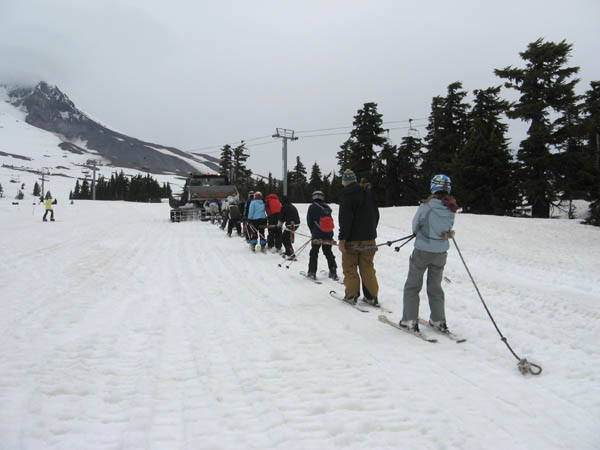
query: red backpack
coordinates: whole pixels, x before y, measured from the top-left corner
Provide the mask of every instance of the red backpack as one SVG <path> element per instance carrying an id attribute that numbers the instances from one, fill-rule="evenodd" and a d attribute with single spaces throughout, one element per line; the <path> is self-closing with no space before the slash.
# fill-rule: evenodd
<path id="1" fill-rule="evenodd" d="M 324 232 L 332 232 L 334 229 L 334 222 L 332 217 L 330 216 L 324 216 L 320 218 L 319 228 Z"/>
<path id="2" fill-rule="evenodd" d="M 266 197 L 266 209 L 269 215 L 274 215 L 272 214 L 280 213 L 281 209 L 281 204 L 276 194 L 271 194 Z"/>

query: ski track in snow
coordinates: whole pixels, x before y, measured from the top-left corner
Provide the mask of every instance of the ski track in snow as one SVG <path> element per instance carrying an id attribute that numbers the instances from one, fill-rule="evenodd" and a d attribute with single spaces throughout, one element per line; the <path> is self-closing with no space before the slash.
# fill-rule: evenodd
<path id="1" fill-rule="evenodd" d="M 599 230 L 569 221 L 542 221 L 466 215 L 456 216 L 457 241 L 496 321 L 516 353 L 544 366 L 541 377 L 523 377 L 485 312 L 454 248 L 449 251 L 445 285 L 449 326 L 469 341 L 460 345 L 440 337 L 437 345 L 423 342 L 378 323 L 376 309 L 364 315 L 327 296 L 330 289 L 344 290 L 341 285 L 308 283 L 296 273 L 307 268 L 308 250 L 288 270 L 278 267 L 280 256 L 251 253 L 240 237 L 228 239 L 218 227 L 205 222 L 169 223 L 167 205 L 83 201 L 56 208 L 57 223 L 43 223 L 25 210 L 0 207 L 0 277 L 2 313 L 0 317 L 0 449 L 205 449 L 421 448 L 426 449 L 598 448 L 600 423 L 598 327 L 600 290 L 600 268 L 597 262 Z M 412 244 L 397 253 L 384 246 L 376 256 L 381 302 L 394 311 L 389 319 L 398 321 L 402 310 L 402 291 Z M 415 208 L 383 208 L 378 242 L 407 235 Z M 426 318 L 429 310 L 422 292 L 421 315 Z M 327 267 L 322 255 L 318 268 Z"/>

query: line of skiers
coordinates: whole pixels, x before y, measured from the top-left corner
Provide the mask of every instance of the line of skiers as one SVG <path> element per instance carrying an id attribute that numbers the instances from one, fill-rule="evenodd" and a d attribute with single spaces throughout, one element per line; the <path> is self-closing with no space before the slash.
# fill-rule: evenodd
<path id="1" fill-rule="evenodd" d="M 370 184 L 364 181 L 358 182 L 355 173 L 347 169 L 342 176 L 343 193 L 339 204 L 338 227 L 338 242 L 334 242 L 334 223 L 331 210 L 322 191 L 312 192 L 312 202 L 307 211 L 306 223 L 311 235 L 310 242 L 311 246 L 307 276 L 316 280 L 318 257 L 320 249 L 326 257 L 330 279 L 338 280 L 336 259 L 331 247 L 336 244 L 341 252 L 345 291 L 344 300 L 352 304 L 357 304 L 362 287 L 363 301 L 378 307 L 379 286 L 374 265 L 374 257 L 378 247 L 376 243 L 379 212 Z M 441 286 L 450 240 L 454 235 L 453 227 L 455 214 L 459 207 L 451 195 L 451 179 L 444 174 L 434 175 L 430 183 L 431 196 L 421 203 L 412 221 L 412 233 L 416 237 L 413 251 L 409 260 L 409 269 L 403 292 L 403 316 L 398 325 L 419 332 L 418 317 L 421 291 L 425 272 L 427 272 L 427 293 L 431 312 L 430 324 L 442 331 L 447 331 L 445 311 L 445 297 Z M 228 221 L 228 235 L 236 228 L 238 235 L 243 235 L 254 252 L 258 244 L 263 252 L 269 250 L 282 252 L 288 259 L 295 259 L 296 254 L 293 248 L 295 233 L 301 225 L 298 211 L 285 195 L 280 201 L 276 194 L 270 194 L 263 200 L 262 192 L 249 192 L 246 201 L 241 204 L 232 199 L 226 204 L 222 229 Z"/>

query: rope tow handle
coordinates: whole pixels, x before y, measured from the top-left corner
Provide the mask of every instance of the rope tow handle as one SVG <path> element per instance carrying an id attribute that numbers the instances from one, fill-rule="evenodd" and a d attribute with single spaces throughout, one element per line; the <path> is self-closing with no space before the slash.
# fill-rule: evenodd
<path id="1" fill-rule="evenodd" d="M 501 338 L 501 339 L 513 355 L 519 362 L 517 366 L 519 370 L 523 375 L 527 375 L 527 373 L 534 375 L 539 375 L 543 372 L 541 366 L 530 362 L 525 359 L 518 356 L 509 344 L 507 338 L 502 334 L 485 302 L 477 285 L 471 273 L 459 248 L 453 235 L 451 238 L 457 250 L 461 260 L 468 274 L 485 309 L 493 324 Z"/>

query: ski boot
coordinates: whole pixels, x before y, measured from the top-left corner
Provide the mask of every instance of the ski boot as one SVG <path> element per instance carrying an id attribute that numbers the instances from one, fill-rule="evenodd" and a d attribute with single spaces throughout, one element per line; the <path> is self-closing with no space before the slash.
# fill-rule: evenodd
<path id="1" fill-rule="evenodd" d="M 449 330 L 445 321 L 435 321 L 429 320 L 429 325 L 439 331 L 443 333 L 447 333 Z"/>
<path id="2" fill-rule="evenodd" d="M 375 307 L 379 307 L 381 305 L 379 305 L 377 297 L 374 297 L 370 299 L 364 296 L 363 301 L 366 303 L 370 305 Z"/>
<path id="3" fill-rule="evenodd" d="M 336 269 L 334 269 L 329 271 L 329 278 L 335 281 L 338 281 L 339 279 L 339 278 L 337 274 Z"/>
<path id="4" fill-rule="evenodd" d="M 418 321 L 414 320 L 400 320 L 399 325 L 400 327 L 416 333 L 420 331 L 418 325 Z"/>
<path id="5" fill-rule="evenodd" d="M 314 272 L 307 272 L 307 278 L 312 279 L 310 280 L 316 281 L 316 273 Z"/>
<path id="6" fill-rule="evenodd" d="M 257 251 L 256 250 L 256 244 L 252 244 L 251 242 L 250 246 L 250 250 L 253 252 Z"/>
<path id="7" fill-rule="evenodd" d="M 344 301 L 352 305 L 356 305 L 359 296 L 357 294 L 356 296 L 344 297 Z"/>

